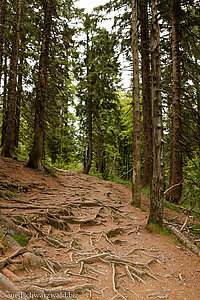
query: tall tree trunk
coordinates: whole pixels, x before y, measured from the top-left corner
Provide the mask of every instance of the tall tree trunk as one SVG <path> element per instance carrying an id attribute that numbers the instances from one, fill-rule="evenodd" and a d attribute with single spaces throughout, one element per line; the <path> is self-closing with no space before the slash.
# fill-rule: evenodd
<path id="1" fill-rule="evenodd" d="M 143 130 L 144 134 L 145 156 L 145 164 L 144 169 L 143 186 L 145 187 L 150 186 L 152 178 L 152 171 L 153 167 L 152 156 L 152 126 L 151 97 L 150 66 L 149 43 L 149 30 L 148 19 L 147 0 L 139 0 L 139 9 L 140 15 L 139 13 L 141 28 L 141 47 L 142 69 L 142 89 L 143 103 L 142 101 L 143 107 Z"/>
<path id="2" fill-rule="evenodd" d="M 93 112 L 92 93 L 92 84 L 91 79 L 89 79 L 90 72 L 91 71 L 92 73 L 93 64 L 91 70 L 90 70 L 88 65 L 89 63 L 89 33 L 87 30 L 87 55 L 86 59 L 87 71 L 88 91 L 87 108 L 87 118 L 88 136 L 88 142 L 87 157 L 87 161 L 84 167 L 83 173 L 86 174 L 88 174 L 90 170 L 92 163 L 93 141 L 92 143 L 93 135 L 92 133 L 93 129 Z"/>
<path id="3" fill-rule="evenodd" d="M 164 146 L 163 137 L 162 114 L 161 86 L 161 78 L 160 55 L 160 30 L 157 17 L 157 10 L 158 0 L 152 0 L 152 11 L 151 34 L 151 41 L 152 63 L 152 80 L 151 78 L 152 86 L 152 118 L 153 140 L 153 173 L 151 186 L 150 191 L 150 213 L 148 223 L 156 223 L 162 226 L 163 220 L 163 209 L 164 187 L 164 152 L 163 150 Z"/>
<path id="4" fill-rule="evenodd" d="M 34 135 L 34 144 L 29 156 L 29 160 L 27 164 L 28 167 L 37 168 L 35 169 L 43 170 L 44 168 L 42 160 L 43 157 L 44 147 L 45 119 L 46 119 L 45 113 L 47 100 L 47 73 L 49 57 L 50 35 L 51 31 L 52 17 L 52 6 L 53 0 L 44 0 L 44 15 L 45 13 L 44 21 L 44 25 L 42 37 L 42 42 L 40 59 L 39 66 L 39 71 L 37 87 L 35 107 L 35 112 Z"/>
<path id="5" fill-rule="evenodd" d="M 63 116 L 63 112 L 62 112 L 60 120 L 60 140 L 59 145 L 60 143 L 59 152 L 59 163 L 63 162 L 62 161 L 63 147 L 63 126 L 64 128 L 63 124 L 64 122 L 63 118 L 64 120 Z"/>
<path id="6" fill-rule="evenodd" d="M 18 85 L 16 101 L 16 124 L 15 143 L 15 147 L 18 147 L 19 142 L 19 138 L 20 120 L 20 109 L 22 97 L 23 88 L 22 85 L 22 81 L 23 77 L 22 72 L 23 59 L 21 56 L 20 61 L 20 63 L 18 79 Z"/>
<path id="7" fill-rule="evenodd" d="M 182 137 L 181 120 L 181 113 L 180 90 L 180 64 L 179 41 L 179 23 L 180 1 L 178 0 L 169 0 L 170 8 L 171 19 L 172 31 L 172 51 L 173 75 L 172 98 L 172 137 L 171 170 L 171 175 L 170 186 L 176 185 L 167 195 L 167 199 L 174 203 L 178 203 L 181 197 L 182 189 L 182 185 L 181 183 L 183 178 L 182 161 L 182 146 L 181 141 Z"/>
<path id="8" fill-rule="evenodd" d="M 13 40 L 12 51 L 10 66 L 10 70 L 8 88 L 7 114 L 6 119 L 6 127 L 2 151 L 2 155 L 6 157 L 13 157 L 15 154 L 15 145 L 16 123 L 16 99 L 17 77 L 17 73 L 18 57 L 19 47 L 20 33 L 21 11 L 21 0 L 18 0 L 17 9 L 16 19 L 15 32 Z"/>
<path id="9" fill-rule="evenodd" d="M 97 126 L 98 130 L 97 133 L 98 131 L 97 142 L 97 151 L 96 149 L 97 155 L 97 171 L 101 173 L 103 173 L 103 140 L 101 126 L 101 121 L 99 117 L 97 115 L 97 120 L 98 124 Z"/>
<path id="10" fill-rule="evenodd" d="M 89 96 L 88 105 L 88 116 L 87 120 L 88 130 L 88 144 L 87 157 L 87 161 L 83 172 L 84 174 L 88 174 L 90 170 L 92 163 L 92 143 L 92 134 L 93 120 L 92 115 L 93 111 L 92 106 L 92 101 L 91 96 Z"/>
<path id="11" fill-rule="evenodd" d="M 138 9 L 137 0 L 132 0 L 132 45 L 133 67 L 133 166 L 132 189 L 132 204 L 135 206 L 140 207 L 141 203 L 141 181 L 140 176 L 141 158 L 140 154 L 141 150 L 141 143 L 140 120 L 140 109 L 139 86 L 139 79 L 138 64 L 139 66 L 138 59 L 138 31 L 137 27 L 138 17 Z"/>
<path id="12" fill-rule="evenodd" d="M 0 0 L 0 87 L 1 89 L 1 84 L 2 70 L 3 54 L 3 50 L 4 34 L 5 17 L 5 14 L 6 0 Z"/>
<path id="13" fill-rule="evenodd" d="M 197 126 L 198 130 L 197 128 L 198 132 L 197 130 L 198 134 L 198 138 L 199 154 L 199 158 L 200 156 L 200 89 L 198 85 L 197 87 L 197 106 L 198 122 L 198 128 Z M 200 163 L 199 161 L 199 165 L 200 167 Z"/>
<path id="14" fill-rule="evenodd" d="M 1 146 L 3 146 L 4 142 L 5 133 L 6 129 L 7 112 L 7 78 L 8 76 L 7 71 L 8 73 L 7 68 L 7 55 L 5 55 L 4 60 L 4 83 L 3 100 L 3 118 L 2 129 Z"/>

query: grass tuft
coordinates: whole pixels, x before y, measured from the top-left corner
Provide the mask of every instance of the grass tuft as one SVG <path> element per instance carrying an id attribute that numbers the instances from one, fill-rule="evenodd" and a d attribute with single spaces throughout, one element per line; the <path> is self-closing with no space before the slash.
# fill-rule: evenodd
<path id="1" fill-rule="evenodd" d="M 156 232 L 162 234 L 166 236 L 170 236 L 172 235 L 170 230 L 162 227 L 159 225 L 155 223 L 149 223 L 146 228 L 146 229 L 152 233 Z"/>
<path id="2" fill-rule="evenodd" d="M 29 241 L 29 239 L 27 235 L 23 234 L 18 234 L 20 235 L 12 235 L 12 238 L 17 242 L 23 247 L 27 245 Z"/>

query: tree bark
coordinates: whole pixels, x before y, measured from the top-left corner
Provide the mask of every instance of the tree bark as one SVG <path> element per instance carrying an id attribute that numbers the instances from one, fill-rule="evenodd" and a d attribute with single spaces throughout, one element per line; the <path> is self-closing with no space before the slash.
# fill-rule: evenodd
<path id="1" fill-rule="evenodd" d="M 16 19 L 15 34 L 14 32 L 12 51 L 10 66 L 10 71 L 8 87 L 8 96 L 7 107 L 6 124 L 4 140 L 3 141 L 2 156 L 9 157 L 13 157 L 15 154 L 15 145 L 16 123 L 16 99 L 17 77 L 17 73 L 18 57 L 19 47 L 20 33 L 21 11 L 21 0 L 18 0 Z"/>
<path id="2" fill-rule="evenodd" d="M 49 53 L 50 39 L 52 20 L 52 8 L 53 0 L 44 0 L 44 15 L 45 13 L 44 21 L 44 25 L 42 37 L 41 56 L 40 54 L 39 71 L 37 89 L 36 95 L 35 110 L 34 136 L 34 142 L 33 147 L 30 153 L 29 158 L 27 165 L 29 167 L 35 168 L 39 170 L 43 170 L 44 168 L 42 160 L 43 156 L 44 146 L 44 140 L 46 112 L 45 113 L 46 108 L 48 88 L 47 81 L 47 73 L 49 57 Z"/>
<path id="3" fill-rule="evenodd" d="M 143 109 L 143 130 L 144 134 L 145 156 L 145 163 L 144 168 L 143 185 L 145 187 L 150 186 L 152 178 L 152 171 L 153 167 L 152 156 L 152 123 L 151 100 L 151 90 L 150 65 L 149 42 L 149 28 L 148 21 L 147 0 L 139 0 L 139 10 L 140 14 L 139 15 L 141 27 L 141 48 L 142 70 L 142 93 L 143 103 L 142 101 Z"/>
<path id="4" fill-rule="evenodd" d="M 163 135 L 162 116 L 162 111 L 161 88 L 161 78 L 160 55 L 160 30 L 158 21 L 157 16 L 157 10 L 158 0 L 152 0 L 152 11 L 151 34 L 151 42 L 152 64 L 151 70 L 152 74 L 151 85 L 152 83 L 152 112 L 153 146 L 153 173 L 150 191 L 150 213 L 148 223 L 156 223 L 162 226 L 163 222 L 163 210 L 164 188 L 164 149 Z"/>
<path id="5" fill-rule="evenodd" d="M 173 76 L 172 89 L 172 140 L 171 167 L 171 171 L 170 186 L 174 185 L 181 182 L 183 178 L 182 161 L 182 146 L 181 141 L 182 137 L 181 120 L 181 112 L 180 89 L 180 64 L 179 41 L 179 20 L 180 4 L 179 0 L 169 0 L 170 8 L 171 19 L 172 31 L 172 58 L 173 68 L 172 72 Z M 174 203 L 178 204 L 181 197 L 182 189 L 182 184 L 179 184 L 167 194 L 167 199 Z"/>
<path id="6" fill-rule="evenodd" d="M 140 207 L 141 203 L 141 181 L 140 177 L 141 157 L 141 142 L 140 121 L 140 108 L 139 85 L 139 74 L 138 70 L 139 66 L 138 59 L 138 31 L 137 27 L 138 17 L 138 9 L 137 0 L 132 0 L 132 46 L 133 68 L 133 165 L 132 188 L 132 204 L 135 206 Z"/>
<path id="7" fill-rule="evenodd" d="M 92 101 L 91 96 L 89 96 L 88 105 L 88 117 L 87 121 L 88 129 L 88 143 L 87 158 L 87 162 L 83 172 L 84 174 L 88 174 L 90 170 L 92 163 L 92 147 L 93 149 L 92 140 L 92 134 L 93 120 L 92 115 L 93 111 L 92 106 Z"/>
<path id="8" fill-rule="evenodd" d="M 22 81 L 23 77 L 22 72 L 22 67 L 21 67 L 23 64 L 23 59 L 21 56 L 20 61 L 20 65 L 18 79 L 18 87 L 16 101 L 16 126 L 15 131 L 16 129 L 15 138 L 15 147 L 18 147 L 19 141 L 20 122 L 20 109 L 22 97 L 23 88 L 22 85 Z"/>
<path id="9" fill-rule="evenodd" d="M 1 89 L 1 85 L 2 69 L 3 55 L 3 51 L 4 35 L 4 29 L 5 21 L 6 5 L 6 1 L 4 0 L 0 0 L 0 87 Z"/>
<path id="10" fill-rule="evenodd" d="M 1 146 L 3 146 L 4 142 L 5 133 L 6 129 L 7 112 L 7 78 L 8 76 L 7 72 L 8 74 L 7 67 L 7 55 L 5 55 L 4 62 L 4 83 L 3 100 L 3 118 L 2 129 Z"/>
<path id="11" fill-rule="evenodd" d="M 93 141 L 92 143 L 93 137 L 93 133 L 92 135 L 93 127 L 93 111 L 92 92 L 92 85 L 93 83 L 91 79 L 89 79 L 90 71 L 93 72 L 93 63 L 91 69 L 92 70 L 90 70 L 88 65 L 89 63 L 89 33 L 87 30 L 87 55 L 86 59 L 87 63 L 87 72 L 88 90 L 88 97 L 86 105 L 87 105 L 87 117 L 88 135 L 88 142 L 87 157 L 87 161 L 83 171 L 84 174 L 88 174 L 90 170 L 92 163 Z"/>
<path id="12" fill-rule="evenodd" d="M 199 158 L 200 156 L 200 90 L 198 85 L 197 90 L 197 104 L 198 108 L 197 106 L 198 112 L 198 128 L 197 126 L 198 130 L 197 128 L 198 132 L 198 139 L 199 153 Z M 200 166 L 200 163 L 199 164 Z"/>

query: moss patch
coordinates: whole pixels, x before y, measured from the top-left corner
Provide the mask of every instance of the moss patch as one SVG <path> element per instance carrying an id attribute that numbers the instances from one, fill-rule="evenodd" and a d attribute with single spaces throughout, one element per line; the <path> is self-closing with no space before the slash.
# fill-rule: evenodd
<path id="1" fill-rule="evenodd" d="M 172 236 L 171 231 L 168 229 L 164 228 L 159 225 L 154 223 L 151 223 L 147 225 L 146 229 L 152 233 L 157 232 L 166 236 Z"/>
<path id="2" fill-rule="evenodd" d="M 18 234 L 20 235 L 12 235 L 12 238 L 17 242 L 23 247 L 27 245 L 29 241 L 29 239 L 27 235 L 23 234 Z"/>
<path id="3" fill-rule="evenodd" d="M 169 209 L 177 212 L 180 213 L 181 211 L 177 206 L 169 202 L 165 201 L 164 202 L 164 207 L 165 207 Z"/>

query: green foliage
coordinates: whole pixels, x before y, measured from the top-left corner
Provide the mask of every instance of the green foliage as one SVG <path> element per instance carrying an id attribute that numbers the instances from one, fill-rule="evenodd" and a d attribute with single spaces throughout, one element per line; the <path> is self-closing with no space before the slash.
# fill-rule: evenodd
<path id="1" fill-rule="evenodd" d="M 149 199 L 150 197 L 150 188 L 148 187 L 146 188 L 142 188 L 142 193 L 148 197 Z"/>
<path id="2" fill-rule="evenodd" d="M 179 213 L 180 212 L 182 211 L 175 205 L 167 201 L 164 201 L 164 206 L 169 209 L 175 211 Z"/>
<path id="3" fill-rule="evenodd" d="M 146 229 L 152 233 L 156 232 L 162 234 L 166 236 L 171 236 L 171 231 L 168 229 L 166 229 L 162 227 L 157 224 L 153 223 L 149 223 L 146 228 L 148 228 Z"/>
<path id="4" fill-rule="evenodd" d="M 90 174 L 91 175 L 103 180 L 110 181 L 111 183 L 114 182 L 119 183 L 126 186 L 130 188 L 132 187 L 132 183 L 131 182 L 127 180 L 122 180 L 124 179 L 115 176 L 111 174 L 110 176 L 109 173 L 107 171 L 103 173 L 97 172 L 96 169 L 92 168 Z"/>
<path id="5" fill-rule="evenodd" d="M 186 163 L 184 168 L 185 174 L 185 178 L 183 186 L 183 190 L 181 202 L 181 205 L 185 207 L 189 207 L 195 209 L 200 209 L 200 174 L 199 170 L 200 160 L 197 153 L 194 157 L 194 153 L 191 158 L 192 159 L 186 159 Z"/>
<path id="6" fill-rule="evenodd" d="M 3 238 L 5 233 L 3 229 L 0 227 L 0 244 L 2 247 L 4 251 L 8 250 L 10 246 L 9 246 L 8 242 L 4 239 Z"/>
<path id="7" fill-rule="evenodd" d="M 191 231 L 190 229 L 191 233 L 195 235 L 199 238 L 200 238 L 200 224 L 194 224 L 196 225 L 192 224 L 188 224 L 188 225 L 191 229 Z"/>
<path id="8" fill-rule="evenodd" d="M 12 238 L 16 241 L 23 247 L 27 245 L 29 241 L 29 239 L 27 235 L 23 234 L 20 234 L 16 235 L 12 235 Z"/>

